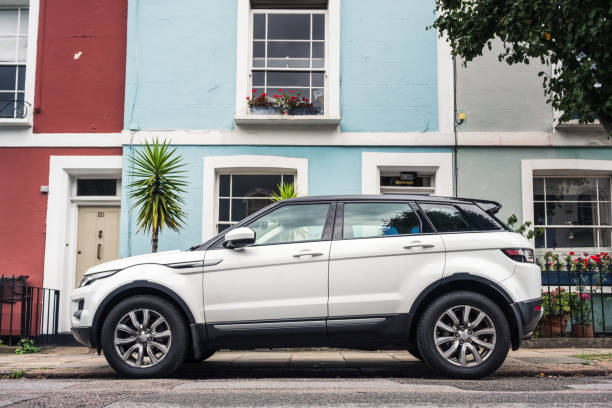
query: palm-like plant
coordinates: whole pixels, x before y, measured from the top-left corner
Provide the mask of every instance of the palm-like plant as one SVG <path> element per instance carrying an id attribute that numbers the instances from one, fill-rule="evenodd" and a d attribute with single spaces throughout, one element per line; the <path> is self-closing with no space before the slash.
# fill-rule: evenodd
<path id="1" fill-rule="evenodd" d="M 166 226 L 175 232 L 183 228 L 186 215 L 182 209 L 184 200 L 180 194 L 186 191 L 182 188 L 187 185 L 184 175 L 185 171 L 180 169 L 185 166 L 180 155 L 176 155 L 176 149 L 171 149 L 169 143 L 165 140 L 161 143 L 156 138 L 152 143 L 146 142 L 141 150 L 137 150 L 130 158 L 131 170 L 129 174 L 135 180 L 129 185 L 130 191 L 130 197 L 136 200 L 131 209 L 138 208 L 138 216 L 137 220 L 138 232 L 152 233 L 152 252 L 157 252 L 159 232 Z"/>
<path id="2" fill-rule="evenodd" d="M 282 201 L 288 199 L 300 197 L 301 195 L 297 188 L 295 187 L 294 183 L 283 183 L 277 185 L 278 192 L 274 192 L 271 197 L 272 202 L 277 202 Z"/>

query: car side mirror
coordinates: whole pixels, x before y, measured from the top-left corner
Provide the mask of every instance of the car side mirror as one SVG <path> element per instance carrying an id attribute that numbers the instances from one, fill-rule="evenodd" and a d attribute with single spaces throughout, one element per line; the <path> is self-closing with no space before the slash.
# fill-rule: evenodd
<path id="1" fill-rule="evenodd" d="M 233 249 L 242 248 L 246 246 L 254 244 L 256 236 L 255 231 L 247 227 L 241 227 L 230 231 L 225 235 L 224 239 L 223 246 L 229 249 Z"/>

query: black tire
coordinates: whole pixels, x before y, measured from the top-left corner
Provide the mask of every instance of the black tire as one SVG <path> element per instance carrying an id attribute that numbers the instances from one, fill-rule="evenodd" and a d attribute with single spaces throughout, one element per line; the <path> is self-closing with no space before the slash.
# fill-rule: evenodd
<path id="1" fill-rule="evenodd" d="M 455 291 L 443 295 L 433 301 L 426 309 L 419 321 L 417 329 L 417 339 L 418 347 L 427 365 L 442 376 L 465 379 L 476 379 L 491 375 L 504 361 L 510 348 L 510 331 L 507 319 L 502 311 L 491 299 L 478 293 L 467 291 Z M 462 316 L 456 330 L 452 332 L 442 329 L 438 324 L 438 319 L 447 319 L 440 322 L 451 322 L 450 315 L 444 313 L 452 307 L 456 317 L 456 313 L 468 309 L 468 321 L 477 322 L 478 309 L 486 314 L 488 319 L 483 319 L 474 327 L 475 331 L 468 331 L 469 326 L 465 328 Z M 474 336 L 484 328 L 490 331 L 491 325 L 494 330 L 494 336 L 485 334 L 475 338 L 481 343 L 485 342 L 492 350 L 475 344 Z M 466 366 L 462 367 L 459 354 L 463 347 L 464 356 L 469 356 Z M 482 360 L 479 364 L 473 352 L 467 353 L 473 346 Z M 448 359 L 442 356 L 442 352 L 451 352 L 451 348 L 458 346 Z M 435 345 L 435 337 L 436 333 L 439 340 L 447 340 L 439 346 Z M 449 347 L 440 351 L 438 347 Z"/>
<path id="2" fill-rule="evenodd" d="M 411 355 L 419 360 L 423 361 L 423 358 L 420 352 L 417 347 L 411 347 L 406 350 L 411 354 Z"/>
<path id="3" fill-rule="evenodd" d="M 165 376 L 174 372 L 184 360 L 188 347 L 189 336 L 186 324 L 181 314 L 175 306 L 165 300 L 158 297 L 146 295 L 137 295 L 124 300 L 115 306 L 106 317 L 101 331 L 101 344 L 107 361 L 118 374 L 133 378 L 147 378 Z M 165 321 L 161 330 L 170 331 L 171 336 L 167 340 L 167 353 L 157 363 L 141 367 L 132 366 L 122 358 L 114 343 L 115 331 L 120 320 L 125 322 L 124 318 L 129 312 L 134 311 L 142 317 L 143 309 L 149 310 L 149 316 L 161 316 Z M 141 338 L 135 335 L 126 334 L 127 338 Z M 128 344 L 136 345 L 139 341 Z M 141 362 L 146 357 L 140 357 Z M 121 348 L 130 346 L 117 346 Z M 133 351 L 138 355 L 139 351 Z M 151 359 L 147 357 L 151 363 Z"/>

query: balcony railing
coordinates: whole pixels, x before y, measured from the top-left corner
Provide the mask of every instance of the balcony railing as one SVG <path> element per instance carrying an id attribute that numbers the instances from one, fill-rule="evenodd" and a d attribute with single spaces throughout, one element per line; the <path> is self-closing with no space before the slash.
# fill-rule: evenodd
<path id="1" fill-rule="evenodd" d="M 0 119 L 22 119 L 27 117 L 29 105 L 31 105 L 27 102 L 22 100 L 16 100 L 0 100 Z"/>

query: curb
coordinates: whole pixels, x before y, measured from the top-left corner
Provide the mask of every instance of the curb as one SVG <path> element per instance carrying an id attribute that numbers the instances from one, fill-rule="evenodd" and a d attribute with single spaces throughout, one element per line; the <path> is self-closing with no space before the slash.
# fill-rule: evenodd
<path id="1" fill-rule="evenodd" d="M 528 340 L 524 340 L 521 347 L 524 348 L 535 348 L 533 349 L 542 348 L 612 348 L 612 337 L 606 337 L 604 338 L 532 338 Z"/>

